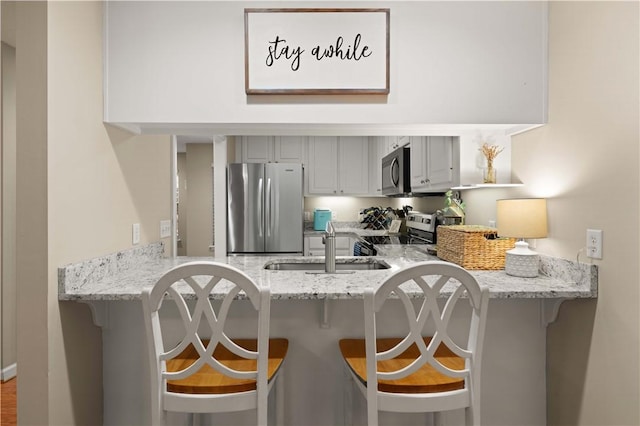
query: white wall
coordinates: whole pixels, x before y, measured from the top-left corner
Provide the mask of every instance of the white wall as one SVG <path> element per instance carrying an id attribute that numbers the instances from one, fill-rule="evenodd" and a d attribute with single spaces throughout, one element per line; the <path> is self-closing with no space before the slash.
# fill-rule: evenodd
<path id="1" fill-rule="evenodd" d="M 390 36 L 390 68 L 391 90 L 388 97 L 339 96 L 310 98 L 305 96 L 246 96 L 244 89 L 244 7 L 283 7 L 281 2 L 208 1 L 201 2 L 150 1 L 146 2 L 108 2 L 106 66 L 107 70 L 105 120 L 114 123 L 144 123 L 141 128 L 155 131 L 175 127 L 212 128 L 216 125 L 234 126 L 242 132 L 252 131 L 241 124 L 252 124 L 257 127 L 282 123 L 308 124 L 325 123 L 358 123 L 380 133 L 385 126 L 403 124 L 516 124 L 543 123 L 546 119 L 546 2 L 439 2 L 421 1 L 399 2 L 287 2 L 286 7 L 389 7 L 391 11 Z M 229 130 L 226 134 L 240 134 Z"/>

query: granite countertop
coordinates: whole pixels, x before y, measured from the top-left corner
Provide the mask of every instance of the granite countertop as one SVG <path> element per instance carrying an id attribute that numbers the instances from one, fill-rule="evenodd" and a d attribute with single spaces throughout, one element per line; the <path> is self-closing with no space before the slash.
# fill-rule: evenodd
<path id="1" fill-rule="evenodd" d="M 362 298 L 364 288 L 381 284 L 383 280 L 400 269 L 418 261 L 433 260 L 437 258 L 410 246 L 405 246 L 390 255 L 374 257 L 389 264 L 389 269 L 357 271 L 349 274 L 312 274 L 300 271 L 264 270 L 265 263 L 276 261 L 323 263 L 323 257 L 281 256 L 231 256 L 222 258 L 198 257 L 162 258 L 163 246 L 161 242 L 144 247 L 127 250 L 99 258 L 64 266 L 59 269 L 59 300 L 95 301 L 100 300 L 139 300 L 141 289 L 152 286 L 168 270 L 176 265 L 199 260 L 213 260 L 231 265 L 243 271 L 258 283 L 270 286 L 273 299 L 341 299 Z M 597 297 L 597 266 L 541 256 L 541 275 L 536 278 L 520 278 L 507 275 L 504 271 L 470 271 L 480 285 L 490 288 L 491 298 L 588 298 Z M 338 257 L 339 261 L 356 263 L 371 262 L 372 257 Z"/>

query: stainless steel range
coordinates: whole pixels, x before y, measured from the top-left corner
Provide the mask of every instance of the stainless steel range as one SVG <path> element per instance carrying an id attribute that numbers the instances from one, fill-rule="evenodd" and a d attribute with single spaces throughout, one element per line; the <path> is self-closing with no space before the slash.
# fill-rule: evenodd
<path id="1" fill-rule="evenodd" d="M 436 229 L 438 224 L 438 220 L 435 213 L 431 213 L 409 212 L 406 219 L 407 235 L 371 236 L 366 236 L 360 237 L 362 243 L 358 248 L 359 255 L 366 256 L 375 256 L 377 252 L 374 245 L 393 244 L 427 244 L 436 245 Z"/>
<path id="2" fill-rule="evenodd" d="M 428 213 L 430 214 L 415 212 L 410 212 L 407 217 L 406 222 L 409 238 L 415 242 L 410 242 L 410 244 L 436 244 L 436 229 L 438 225 L 438 219 L 435 213 Z"/>

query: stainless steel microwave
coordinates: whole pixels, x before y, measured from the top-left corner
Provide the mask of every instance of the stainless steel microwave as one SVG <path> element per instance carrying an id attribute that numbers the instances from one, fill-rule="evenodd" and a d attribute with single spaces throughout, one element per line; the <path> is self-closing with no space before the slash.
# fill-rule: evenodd
<path id="1" fill-rule="evenodd" d="M 382 159 L 382 194 L 389 196 L 400 196 L 405 194 L 411 192 L 410 183 L 410 151 L 409 147 L 401 147 L 391 152 Z"/>

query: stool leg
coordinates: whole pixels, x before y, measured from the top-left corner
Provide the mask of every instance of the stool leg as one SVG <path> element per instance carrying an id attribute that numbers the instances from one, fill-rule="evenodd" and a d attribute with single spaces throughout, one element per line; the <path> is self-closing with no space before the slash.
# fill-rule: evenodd
<path id="1" fill-rule="evenodd" d="M 344 408 L 343 412 L 344 424 L 346 426 L 353 426 L 353 385 L 351 377 L 351 373 L 348 371 L 346 365 L 343 372 L 343 392 L 344 390 L 343 396 Z"/>
<path id="2" fill-rule="evenodd" d="M 276 425 L 280 426 L 284 425 L 284 373 L 283 368 L 278 374 L 275 385 L 276 387 Z"/>

